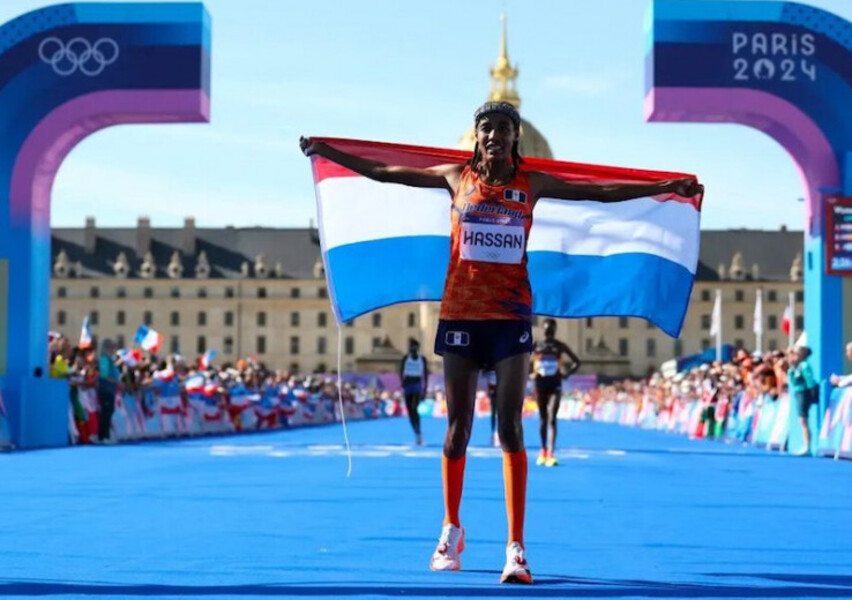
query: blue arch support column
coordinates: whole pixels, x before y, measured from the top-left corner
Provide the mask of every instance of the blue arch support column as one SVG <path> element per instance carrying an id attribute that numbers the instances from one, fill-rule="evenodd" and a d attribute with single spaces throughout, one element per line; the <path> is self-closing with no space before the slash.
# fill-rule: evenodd
<path id="1" fill-rule="evenodd" d="M 812 363 L 821 379 L 842 370 L 844 333 L 848 340 L 852 334 L 852 291 L 848 278 L 826 275 L 825 206 L 831 196 L 852 194 L 852 25 L 838 16 L 814 7 L 791 2 L 741 2 L 737 1 L 655 0 L 647 21 L 646 118 L 651 121 L 737 123 L 753 127 L 772 137 L 790 153 L 801 171 L 806 190 L 805 257 L 805 329 L 813 354 Z M 824 383 L 821 403 L 822 415 L 828 389 Z"/>
<path id="2" fill-rule="evenodd" d="M 13 445 L 24 448 L 66 445 L 67 441 L 68 385 L 48 379 L 47 351 L 50 263 L 50 196 L 54 177 L 63 159 L 80 140 L 100 129 L 116 124 L 196 122 L 209 121 L 210 63 L 210 18 L 200 3 L 82 3 L 51 6 L 23 15 L 0 27 L 0 242 L 0 374 Z"/>

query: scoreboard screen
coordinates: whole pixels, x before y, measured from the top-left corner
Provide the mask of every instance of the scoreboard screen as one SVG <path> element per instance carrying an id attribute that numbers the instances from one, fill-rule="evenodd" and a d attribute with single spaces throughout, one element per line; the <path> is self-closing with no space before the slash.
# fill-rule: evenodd
<path id="1" fill-rule="evenodd" d="M 828 274 L 852 276 L 852 198 L 830 198 L 826 205 L 826 253 L 827 261 L 826 270 Z"/>

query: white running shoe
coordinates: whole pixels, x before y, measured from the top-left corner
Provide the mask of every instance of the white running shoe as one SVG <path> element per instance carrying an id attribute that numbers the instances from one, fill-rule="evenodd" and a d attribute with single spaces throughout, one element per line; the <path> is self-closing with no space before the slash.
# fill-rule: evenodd
<path id="1" fill-rule="evenodd" d="M 437 547 L 431 558 L 430 569 L 434 571 L 459 571 L 461 568 L 460 555 L 464 548 L 464 529 L 450 524 L 448 524 L 443 527 Z"/>
<path id="2" fill-rule="evenodd" d="M 518 542 L 511 542 L 506 550 L 506 563 L 502 572 L 500 583 L 513 583 L 532 584 L 533 580 L 529 566 L 524 555 L 524 550 Z"/>

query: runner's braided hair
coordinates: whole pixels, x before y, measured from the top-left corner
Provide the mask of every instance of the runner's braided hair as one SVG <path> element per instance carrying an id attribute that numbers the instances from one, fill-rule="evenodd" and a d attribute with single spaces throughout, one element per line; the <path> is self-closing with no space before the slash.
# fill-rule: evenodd
<path id="1" fill-rule="evenodd" d="M 474 116 L 475 128 L 480 120 L 489 114 L 498 113 L 508 116 L 512 122 L 514 126 L 516 134 L 516 139 L 512 147 L 511 155 L 513 166 L 513 173 L 517 171 L 519 165 L 524 162 L 519 152 L 520 122 L 521 124 L 520 116 L 516 108 L 511 104 L 507 102 L 486 102 L 475 111 Z M 482 157 L 477 141 L 474 146 L 472 159 L 468 163 L 471 169 L 477 170 Z"/>

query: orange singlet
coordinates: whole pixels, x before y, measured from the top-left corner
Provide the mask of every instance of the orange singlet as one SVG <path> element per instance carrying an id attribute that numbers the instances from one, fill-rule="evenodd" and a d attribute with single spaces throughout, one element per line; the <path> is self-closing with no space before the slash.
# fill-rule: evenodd
<path id="1" fill-rule="evenodd" d="M 531 290 L 527 268 L 527 243 L 532 222 L 533 199 L 527 174 L 518 167 L 514 177 L 508 184 L 501 186 L 487 186 L 468 165 L 462 172 L 457 193 L 452 201 L 451 228 L 451 255 L 442 300 L 440 318 L 444 320 L 527 320 L 531 318 Z"/>

